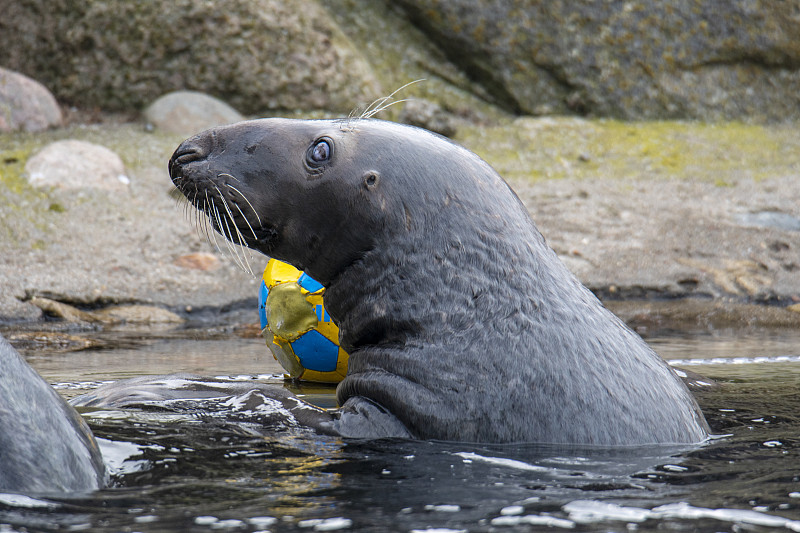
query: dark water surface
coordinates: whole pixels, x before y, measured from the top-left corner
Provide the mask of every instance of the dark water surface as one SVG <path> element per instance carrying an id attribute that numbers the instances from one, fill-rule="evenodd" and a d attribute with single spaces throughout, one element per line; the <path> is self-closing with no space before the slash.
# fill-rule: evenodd
<path id="1" fill-rule="evenodd" d="M 301 432 L 260 435 L 250 426 L 218 423 L 187 415 L 137 411 L 97 411 L 84 413 L 100 441 L 112 473 L 113 487 L 93 494 L 53 499 L 0 495 L 0 531 L 338 531 L 641 531 L 800 531 L 800 331 L 673 332 L 647 339 L 659 353 L 683 367 L 717 380 L 721 386 L 697 395 L 715 433 L 726 436 L 693 448 L 652 447 L 612 449 L 530 445 L 490 446 L 451 443 L 394 441 L 353 442 Z M 238 375 L 240 379 L 274 380 L 279 369 L 260 339 L 243 339 L 230 334 L 183 330 L 176 332 L 97 332 L 105 348 L 71 352 L 19 346 L 32 365 L 68 397 L 108 380 L 178 371 L 213 375 Z M 309 400 L 326 405 L 333 404 L 333 389 L 302 389 Z"/>

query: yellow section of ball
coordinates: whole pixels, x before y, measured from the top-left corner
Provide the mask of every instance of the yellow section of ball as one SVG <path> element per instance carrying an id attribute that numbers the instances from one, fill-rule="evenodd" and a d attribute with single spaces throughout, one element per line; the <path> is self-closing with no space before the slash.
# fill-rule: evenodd
<path id="1" fill-rule="evenodd" d="M 296 282 L 302 274 L 303 272 L 286 263 L 274 259 L 270 259 L 266 267 L 262 278 L 269 289 L 278 284 L 288 282 Z"/>

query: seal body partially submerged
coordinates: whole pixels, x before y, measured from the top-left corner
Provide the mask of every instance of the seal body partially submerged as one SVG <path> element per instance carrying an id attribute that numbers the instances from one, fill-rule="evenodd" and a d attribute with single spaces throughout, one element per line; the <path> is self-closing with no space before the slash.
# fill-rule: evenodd
<path id="1" fill-rule="evenodd" d="M 4 338 L 0 335 L 0 492 L 11 492 L 29 494 L 87 493 L 100 488 L 106 484 L 106 471 L 100 451 L 90 430 L 77 412 L 40 376 L 26 362 Z"/>
<path id="2" fill-rule="evenodd" d="M 535 442 L 614 445 L 699 442 L 707 436 L 707 425 L 693 397 L 668 365 L 575 279 L 545 242 L 514 192 L 490 166 L 468 150 L 425 130 L 377 120 L 329 121 L 263 119 L 212 129 L 185 141 L 173 155 L 169 171 L 176 186 L 199 208 L 207 213 L 214 227 L 230 239 L 296 266 L 326 286 L 325 307 L 340 328 L 340 345 L 350 353 L 349 371 L 336 392 L 342 409 L 332 417 L 335 431 L 345 436 L 372 437 L 395 436 L 478 442 Z"/>

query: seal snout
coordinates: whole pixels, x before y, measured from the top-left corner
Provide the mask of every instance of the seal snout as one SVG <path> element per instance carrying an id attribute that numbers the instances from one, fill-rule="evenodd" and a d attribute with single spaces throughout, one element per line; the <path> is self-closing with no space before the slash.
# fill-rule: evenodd
<path id="1" fill-rule="evenodd" d="M 209 153 L 208 149 L 194 139 L 188 139 L 179 146 L 173 154 L 168 163 L 168 172 L 174 183 L 176 179 L 183 177 L 184 173 L 183 171 L 185 166 L 193 162 L 205 159 Z"/>

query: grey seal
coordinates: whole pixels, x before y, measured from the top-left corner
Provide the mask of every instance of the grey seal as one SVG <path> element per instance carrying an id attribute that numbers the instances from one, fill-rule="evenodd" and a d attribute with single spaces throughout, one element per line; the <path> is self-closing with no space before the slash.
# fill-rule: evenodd
<path id="1" fill-rule="evenodd" d="M 173 183 L 227 238 L 302 269 L 325 286 L 325 307 L 340 328 L 340 343 L 350 353 L 349 372 L 336 391 L 342 409 L 330 414 L 333 432 L 352 437 L 404 437 L 492 443 L 527 442 L 614 445 L 697 443 L 708 437 L 708 426 L 694 398 L 672 369 L 570 273 L 541 236 L 524 205 L 504 180 L 480 157 L 443 137 L 418 128 L 372 119 L 344 120 L 257 119 L 209 130 L 182 142 L 168 163 Z"/>
<path id="2" fill-rule="evenodd" d="M 0 491 L 30 494 L 42 494 L 87 492 L 101 488 L 106 482 L 106 472 L 101 453 L 91 431 L 81 417 L 19 354 L 4 338 L 0 336 L 0 456 Z"/>

